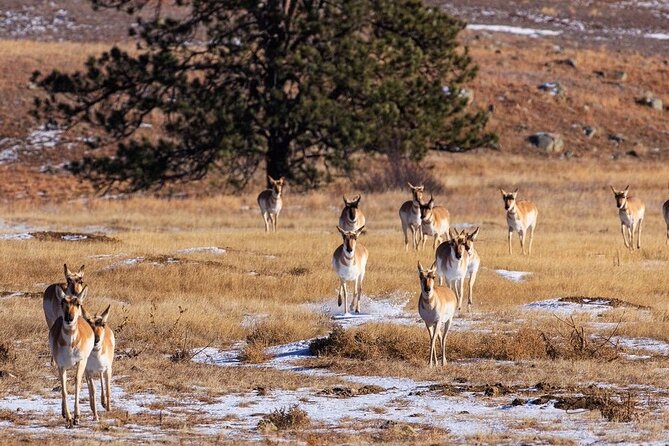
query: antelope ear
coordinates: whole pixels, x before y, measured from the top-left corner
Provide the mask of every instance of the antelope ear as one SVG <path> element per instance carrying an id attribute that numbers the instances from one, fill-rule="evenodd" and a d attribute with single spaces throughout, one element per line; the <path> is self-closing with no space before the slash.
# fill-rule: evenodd
<path id="1" fill-rule="evenodd" d="M 412 189 L 416 189 L 415 185 L 414 187 L 410 182 L 407 182 L 407 185 Z"/>
<path id="2" fill-rule="evenodd" d="M 82 315 L 86 321 L 93 325 L 94 322 L 94 318 L 92 318 L 83 305 L 81 307 Z"/>
<path id="3" fill-rule="evenodd" d="M 267 179 L 268 178 L 270 182 L 274 183 L 277 181 L 275 180 L 269 175 L 267 175 Z"/>
<path id="4" fill-rule="evenodd" d="M 458 234 L 457 233 L 453 228 L 449 228 L 449 234 L 451 237 L 451 239 L 453 239 L 457 238 Z"/>
<path id="5" fill-rule="evenodd" d="M 355 231 L 356 235 L 360 235 L 363 231 L 366 225 L 364 225 L 362 226 Z"/>
<path id="6" fill-rule="evenodd" d="M 611 185 L 610 186 L 611 190 L 615 195 L 616 193 L 616 192 L 615 188 Z"/>
<path id="7" fill-rule="evenodd" d="M 419 274 L 422 274 L 424 270 L 424 269 L 420 261 L 417 261 L 417 267 Z"/>
<path id="8" fill-rule="evenodd" d="M 349 203 L 345 195 L 342 195 L 343 200 L 346 206 L 348 206 Z"/>
<path id="9" fill-rule="evenodd" d="M 284 178 L 283 176 L 279 178 L 278 182 L 282 185 L 286 184 L 285 183 L 285 176 Z"/>
<path id="10" fill-rule="evenodd" d="M 340 227 L 338 226 L 336 227 L 339 232 L 343 235 L 345 235 L 345 231 Z"/>
<path id="11" fill-rule="evenodd" d="M 506 196 L 506 192 L 501 188 L 499 188 L 500 194 L 501 192 L 502 197 L 505 197 Z"/>
<path id="12" fill-rule="evenodd" d="M 416 190 L 423 192 L 421 191 L 424 191 L 424 186 L 418 186 L 417 185 Z"/>
<path id="13" fill-rule="evenodd" d="M 428 204 L 431 210 L 434 206 L 434 200 L 432 194 L 430 198 L 430 199 L 428 203 Z"/>
<path id="14" fill-rule="evenodd" d="M 103 323 L 107 323 L 107 320 L 109 316 L 110 312 L 111 305 L 108 305 L 108 306 L 103 312 L 101 315 L 102 321 Z"/>
<path id="15" fill-rule="evenodd" d="M 515 198 L 519 190 L 519 188 L 516 188 L 512 194 L 514 198 Z"/>
<path id="16" fill-rule="evenodd" d="M 629 190 L 630 186 L 628 185 L 627 185 L 624 191 L 626 194 Z"/>
<path id="17" fill-rule="evenodd" d="M 67 264 L 64 264 L 64 274 L 66 277 L 72 275 L 72 274 L 67 266 Z"/>
<path id="18" fill-rule="evenodd" d="M 468 239 L 472 241 L 474 240 L 478 237 L 480 229 L 480 227 L 477 227 L 472 233 L 467 236 Z"/>
<path id="19" fill-rule="evenodd" d="M 433 272 L 436 271 L 437 265 L 436 259 L 431 266 L 429 270 Z"/>
<path id="20" fill-rule="evenodd" d="M 85 266 L 86 265 L 81 265 L 81 267 L 79 269 L 78 274 L 83 277 Z"/>
<path id="21" fill-rule="evenodd" d="M 88 288 L 89 287 L 85 286 L 84 287 L 80 293 L 76 296 L 79 301 L 83 304 L 88 292 Z"/>
<path id="22" fill-rule="evenodd" d="M 359 194 L 358 194 L 357 198 L 352 201 L 357 205 L 357 203 L 358 205 L 361 199 L 361 195 Z"/>
<path id="23" fill-rule="evenodd" d="M 59 302 L 63 300 L 66 296 L 65 292 L 62 290 L 61 286 L 57 284 L 55 287 L 56 292 L 56 296 Z"/>

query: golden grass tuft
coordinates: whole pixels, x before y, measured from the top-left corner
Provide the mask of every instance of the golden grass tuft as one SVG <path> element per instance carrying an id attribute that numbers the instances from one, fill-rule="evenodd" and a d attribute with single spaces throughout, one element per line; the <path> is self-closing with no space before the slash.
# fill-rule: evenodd
<path id="1" fill-rule="evenodd" d="M 259 429 L 268 429 L 268 422 L 279 430 L 285 430 L 301 428 L 308 426 L 311 423 L 307 413 L 297 405 L 293 405 L 288 408 L 283 408 L 277 409 L 266 415 L 263 418 L 259 423 Z"/>
<path id="2" fill-rule="evenodd" d="M 522 326 L 514 333 L 449 332 L 446 344 L 446 360 L 485 359 L 505 361 L 583 359 L 608 360 L 616 357 L 616 351 L 612 345 L 588 344 L 580 338 L 579 326 L 566 335 L 551 335 L 551 326 L 545 327 L 547 331 L 527 326 Z M 429 350 L 429 339 L 426 331 L 417 327 L 401 326 L 381 323 L 377 324 L 367 324 L 347 330 L 337 327 L 327 337 L 314 340 L 310 346 L 313 355 L 325 357 L 330 356 L 366 361 L 385 360 L 407 361 L 415 364 L 427 361 Z"/>

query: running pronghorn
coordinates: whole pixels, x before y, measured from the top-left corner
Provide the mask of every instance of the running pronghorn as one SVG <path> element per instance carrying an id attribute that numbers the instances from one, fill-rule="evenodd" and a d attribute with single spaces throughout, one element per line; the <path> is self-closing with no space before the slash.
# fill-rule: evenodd
<path id="1" fill-rule="evenodd" d="M 474 241 L 478 236 L 481 227 L 478 227 L 471 233 L 466 234 L 465 248 L 468 254 L 468 258 L 467 275 L 469 279 L 468 289 L 469 287 L 468 304 L 468 312 L 470 312 L 473 304 L 473 288 L 480 265 L 480 258 L 474 246 Z"/>
<path id="2" fill-rule="evenodd" d="M 522 252 L 525 256 L 525 242 L 529 230 L 529 240 L 528 255 L 531 255 L 533 238 L 538 216 L 538 210 L 533 202 L 525 200 L 516 200 L 518 189 L 513 192 L 508 193 L 502 189 L 500 189 L 504 203 L 508 228 L 508 238 L 509 254 L 512 254 L 512 235 L 514 231 L 518 233 Z"/>
<path id="3" fill-rule="evenodd" d="M 444 278 L 447 284 L 454 292 L 457 299 L 457 308 L 460 312 L 464 291 L 464 282 L 468 272 L 469 255 L 466 248 L 467 237 L 464 230 L 460 233 L 452 229 L 450 231 L 451 239 L 440 244 L 436 251 L 436 267 L 441 285 Z"/>
<path id="4" fill-rule="evenodd" d="M 645 212 L 645 204 L 639 199 L 632 196 L 628 196 L 629 185 L 622 191 L 617 191 L 610 185 L 616 201 L 616 205 L 619 210 L 619 216 L 621 223 L 621 231 L 625 246 L 634 251 L 634 233 L 637 232 L 637 249 L 640 249 L 642 224 Z"/>
<path id="5" fill-rule="evenodd" d="M 345 205 L 341 213 L 339 220 L 339 225 L 344 231 L 349 232 L 354 231 L 366 225 L 366 219 L 362 211 L 360 210 L 359 205 L 361 198 L 360 194 L 357 197 L 350 201 L 346 200 L 346 196 L 343 196 L 344 203 Z"/>
<path id="6" fill-rule="evenodd" d="M 269 174 L 268 177 L 270 187 L 260 193 L 257 199 L 265 225 L 265 231 L 270 232 L 270 222 L 273 232 L 276 232 L 278 216 L 282 208 L 282 199 L 281 195 L 285 182 L 284 176 L 278 180 L 274 180 Z"/>
<path id="7" fill-rule="evenodd" d="M 338 226 L 337 228 L 343 238 L 343 243 L 334 251 L 332 261 L 333 267 L 340 280 L 340 285 L 338 295 L 338 305 L 342 306 L 342 293 L 344 300 L 343 302 L 345 314 L 347 311 L 347 294 L 346 281 L 355 281 L 355 287 L 350 309 L 356 313 L 360 313 L 360 300 L 362 287 L 368 255 L 368 251 L 363 244 L 356 241 L 364 229 L 364 226 L 359 228 L 355 231 L 345 231 Z"/>
<path id="8" fill-rule="evenodd" d="M 423 237 L 422 248 L 425 245 L 427 236 L 434 236 L 433 249 L 436 249 L 438 245 L 442 240 L 442 235 L 446 234 L 447 240 L 450 227 L 449 218 L 449 212 L 444 206 L 435 206 L 433 197 L 431 196 L 430 200 L 426 203 L 419 202 Z"/>
<path id="9" fill-rule="evenodd" d="M 68 428 L 74 424 L 78 424 L 80 416 L 79 399 L 80 389 L 88 358 L 94 346 L 94 331 L 82 316 L 82 305 L 87 293 L 87 287 L 84 287 L 80 293 L 72 293 L 57 286 L 55 290 L 57 298 L 60 302 L 62 315 L 56 320 L 49 332 L 49 344 L 52 357 L 57 365 L 60 378 L 62 402 L 62 415 L 66 420 Z M 74 417 L 73 419 L 67 405 L 67 370 L 75 367 L 75 392 Z"/>
<path id="10" fill-rule="evenodd" d="M 457 300 L 452 290 L 446 287 L 436 286 L 436 267 L 434 263 L 429 270 L 424 270 L 419 260 L 418 262 L 418 270 L 421 287 L 421 291 L 418 306 L 418 310 L 419 314 L 425 323 L 430 337 L 430 358 L 429 363 L 430 367 L 437 364 L 438 358 L 437 359 L 436 343 L 438 337 L 441 343 L 442 359 L 441 364 L 445 366 L 445 348 L 446 338 L 456 310 Z"/>
<path id="11" fill-rule="evenodd" d="M 669 200 L 668 200 L 664 202 L 662 209 L 663 214 L 664 218 L 667 228 L 667 236 L 666 243 L 669 247 Z"/>
<path id="12" fill-rule="evenodd" d="M 423 236 L 421 224 L 421 219 L 420 204 L 425 186 L 414 186 L 410 183 L 407 183 L 412 193 L 412 200 L 404 202 L 400 208 L 399 213 L 402 225 L 402 229 L 404 234 L 405 248 L 407 252 L 409 248 L 408 234 L 410 230 L 412 236 L 414 250 L 417 250 L 420 242 Z"/>
<path id="13" fill-rule="evenodd" d="M 67 290 L 68 294 L 73 295 L 80 293 L 84 286 L 84 265 L 81 266 L 78 272 L 74 273 L 70 271 L 66 264 L 64 266 L 64 272 L 66 283 L 61 283 L 53 284 L 47 287 L 43 295 L 43 308 L 49 330 L 53 325 L 57 318 L 61 316 L 61 304 L 56 292 L 57 288 L 63 290 Z"/>
<path id="14" fill-rule="evenodd" d="M 89 316 L 83 307 L 82 308 L 84 317 L 92 329 L 94 334 L 94 345 L 85 367 L 85 372 L 89 393 L 89 402 L 95 420 L 99 420 L 96 405 L 95 383 L 94 379 L 100 377 L 101 393 L 101 401 L 102 405 L 107 411 L 111 411 L 111 389 L 112 365 L 114 357 L 115 343 L 114 333 L 107 323 L 111 306 L 108 306 L 101 315 Z"/>

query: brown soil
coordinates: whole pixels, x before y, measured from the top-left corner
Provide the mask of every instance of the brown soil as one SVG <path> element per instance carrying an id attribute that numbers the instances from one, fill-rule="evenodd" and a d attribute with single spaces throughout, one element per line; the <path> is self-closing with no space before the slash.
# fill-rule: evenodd
<path id="1" fill-rule="evenodd" d="M 318 394 L 323 395 L 340 397 L 344 398 L 379 393 L 385 391 L 384 387 L 373 385 L 367 385 L 359 387 L 341 386 L 336 386 L 324 389 Z"/>
<path id="2" fill-rule="evenodd" d="M 617 298 L 603 297 L 568 296 L 570 297 L 564 297 L 559 299 L 560 302 L 567 302 L 585 305 L 604 304 L 616 308 L 622 307 L 623 308 L 630 308 L 648 310 L 652 308 L 650 307 L 631 303 Z"/>
<path id="3" fill-rule="evenodd" d="M 98 234 L 66 232 L 46 231 L 30 233 L 36 240 L 42 241 L 46 241 L 91 242 L 116 243 L 120 240 L 104 235 Z M 63 237 L 75 237 L 75 240 L 67 240 Z"/>

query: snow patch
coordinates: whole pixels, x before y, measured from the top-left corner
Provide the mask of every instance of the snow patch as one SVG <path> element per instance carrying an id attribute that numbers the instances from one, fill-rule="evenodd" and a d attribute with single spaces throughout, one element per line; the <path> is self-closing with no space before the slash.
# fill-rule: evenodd
<path id="1" fill-rule="evenodd" d="M 533 37 L 544 36 L 556 36 L 561 34 L 563 32 L 553 30 L 528 28 L 512 26 L 500 25 L 472 24 L 468 24 L 466 28 L 472 30 L 479 31 L 502 32 Z"/>
<path id="2" fill-rule="evenodd" d="M 519 283 L 524 281 L 526 276 L 533 274 L 531 272 L 513 271 L 501 269 L 495 269 L 494 271 L 501 276 L 506 279 L 514 282 Z"/>
<path id="3" fill-rule="evenodd" d="M 584 299 L 584 303 L 579 303 L 563 301 L 557 298 L 528 303 L 522 306 L 523 309 L 546 311 L 563 314 L 568 314 L 582 312 L 587 312 L 598 313 L 611 309 L 610 303 L 608 300 L 600 299 L 591 299 L 593 300 Z"/>
<path id="4" fill-rule="evenodd" d="M 669 33 L 648 33 L 643 35 L 646 38 L 660 40 L 669 40 Z"/>
<path id="5" fill-rule="evenodd" d="M 659 356 L 669 356 L 669 343 L 651 338 L 636 338 L 614 337 L 610 340 L 621 347 L 632 350 L 649 352 Z"/>
<path id="6" fill-rule="evenodd" d="M 410 299 L 409 293 L 398 293 L 387 298 L 371 298 L 365 295 L 362 296 L 360 302 L 361 313 L 357 314 L 352 314 L 340 307 L 336 305 L 336 295 L 321 303 L 314 303 L 303 305 L 309 310 L 329 316 L 337 323 L 345 328 L 359 325 L 370 322 L 389 322 L 408 325 L 416 323 L 419 316 L 405 313 L 405 308 Z"/>
<path id="7" fill-rule="evenodd" d="M 35 238 L 29 233 L 15 233 L 13 234 L 1 234 L 0 236 L 0 240 L 27 240 Z"/>
<path id="8" fill-rule="evenodd" d="M 220 255 L 225 254 L 226 250 L 222 248 L 216 247 L 193 247 L 191 248 L 187 248 L 181 249 L 176 251 L 176 253 L 181 254 L 185 254 L 206 253 Z"/>
<path id="9" fill-rule="evenodd" d="M 67 234 L 69 235 L 64 235 L 61 237 L 63 240 L 70 241 L 80 241 L 88 239 L 88 235 L 78 234 Z"/>

